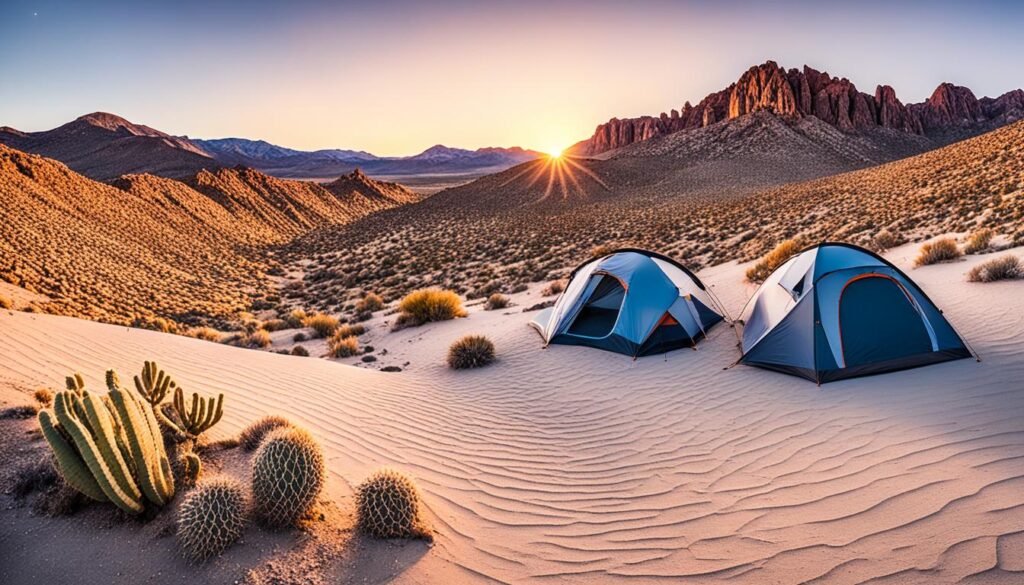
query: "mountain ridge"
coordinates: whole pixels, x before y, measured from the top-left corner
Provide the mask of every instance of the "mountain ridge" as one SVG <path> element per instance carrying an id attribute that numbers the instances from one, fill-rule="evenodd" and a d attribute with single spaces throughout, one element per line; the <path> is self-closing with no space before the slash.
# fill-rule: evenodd
<path id="1" fill-rule="evenodd" d="M 915 134 L 932 136 L 950 134 L 962 139 L 1024 117 L 1024 91 L 1016 89 L 995 98 L 976 98 L 971 89 L 949 83 L 941 83 L 927 100 L 917 104 L 902 104 L 891 85 L 878 85 L 873 95 L 862 92 L 850 81 L 804 65 L 802 70 L 783 68 L 771 60 L 751 67 L 725 89 L 709 94 L 694 107 L 688 100 L 680 110 L 673 109 L 658 116 L 644 116 L 633 118 L 613 118 L 597 127 L 591 137 L 573 145 L 571 152 L 578 155 L 596 155 L 662 135 L 704 127 L 757 111 L 769 111 L 781 116 L 798 118 L 814 116 L 846 132 L 852 133 L 875 127 L 889 128 Z"/>

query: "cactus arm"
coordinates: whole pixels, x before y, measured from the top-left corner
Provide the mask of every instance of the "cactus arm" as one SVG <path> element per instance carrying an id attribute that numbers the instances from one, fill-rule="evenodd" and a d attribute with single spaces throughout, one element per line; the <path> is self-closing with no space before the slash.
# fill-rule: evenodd
<path id="1" fill-rule="evenodd" d="M 133 456 L 137 464 L 138 482 L 147 499 L 160 506 L 167 502 L 166 489 L 162 480 L 158 447 L 162 452 L 162 444 L 154 444 L 152 428 L 145 416 L 145 412 L 130 394 L 117 389 L 109 394 L 123 424 Z"/>
<path id="2" fill-rule="evenodd" d="M 53 413 L 48 410 L 39 411 L 38 418 L 44 437 L 54 453 L 56 458 L 58 470 L 65 481 L 77 491 L 96 501 L 105 502 L 109 500 L 94 478 L 82 459 L 57 428 Z"/>
<path id="3" fill-rule="evenodd" d="M 134 501 L 141 501 L 142 495 L 131 476 L 128 464 L 125 461 L 117 443 L 115 426 L 111 420 L 109 412 L 100 399 L 86 392 L 82 399 L 87 418 L 93 431 L 92 437 L 112 476 L 121 490 Z"/>
<path id="4" fill-rule="evenodd" d="M 117 506 L 129 513 L 140 513 L 143 509 L 141 502 L 132 499 L 130 495 L 123 492 L 113 478 L 95 443 L 86 428 L 77 417 L 76 413 L 81 407 L 79 397 L 71 392 L 59 393 L 56 398 L 54 411 L 59 424 L 68 432 L 97 483 L 107 497 Z"/>
<path id="5" fill-rule="evenodd" d="M 175 491 L 173 476 L 164 444 L 162 433 L 155 413 L 157 409 L 146 404 L 126 391 L 125 395 L 128 399 L 133 401 L 141 414 L 149 433 L 156 456 L 154 463 L 154 469 L 159 470 L 154 479 L 154 488 L 160 493 L 164 500 L 168 501 L 173 498 Z"/>

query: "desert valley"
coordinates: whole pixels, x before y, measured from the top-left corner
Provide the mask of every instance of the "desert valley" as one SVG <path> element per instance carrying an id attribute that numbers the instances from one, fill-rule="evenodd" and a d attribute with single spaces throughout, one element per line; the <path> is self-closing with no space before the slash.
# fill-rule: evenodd
<path id="1" fill-rule="evenodd" d="M 364 150 L 284 147 L 261 137 L 195 139 L 102 111 L 42 131 L 0 127 L 0 578 L 3 583 L 756 583 L 1019 583 L 1024 581 L 1024 97 L 1018 78 L 990 98 L 942 78 L 924 101 L 903 101 L 890 84 L 867 88 L 807 65 L 790 69 L 770 60 L 729 74 L 734 82 L 656 115 L 612 118 L 563 151 L 546 153 L 523 145 L 464 149 L 438 145 L 412 156 L 376 155 Z"/>

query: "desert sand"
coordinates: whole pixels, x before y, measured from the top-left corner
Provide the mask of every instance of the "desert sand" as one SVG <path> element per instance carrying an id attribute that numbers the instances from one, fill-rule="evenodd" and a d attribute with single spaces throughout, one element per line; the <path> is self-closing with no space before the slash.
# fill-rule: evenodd
<path id="1" fill-rule="evenodd" d="M 237 433 L 246 423 L 266 413 L 281 413 L 307 426 L 321 440 L 329 460 L 331 494 L 345 510 L 355 485 L 376 468 L 387 464 L 409 473 L 420 484 L 436 535 L 435 546 L 370 550 L 383 570 L 359 577 L 366 582 L 634 583 L 727 581 L 734 583 L 1020 583 L 1024 576 L 1024 286 L 1019 282 L 965 283 L 966 270 L 992 255 L 969 256 L 961 262 L 911 269 L 917 244 L 892 250 L 886 256 L 918 282 L 983 358 L 822 385 L 745 366 L 723 369 L 739 357 L 733 329 L 721 325 L 697 348 L 637 360 L 588 348 L 553 346 L 545 350 L 522 308 L 540 301 L 538 287 L 512 297 L 517 306 L 489 313 L 472 306 L 469 318 L 390 333 L 378 314 L 365 339 L 405 370 L 392 374 L 320 359 L 287 356 L 57 316 L 0 311 L 0 403 L 26 403 L 28 390 L 44 385 L 60 388 L 64 375 L 79 370 L 94 387 L 108 367 L 134 373 L 145 359 L 156 359 L 187 388 L 227 394 L 224 421 L 211 432 L 215 438 Z M 60 555 L 12 556 L 5 551 L 30 549 L 22 512 L 0 512 L 4 583 L 42 583 L 75 572 Z M 499 361 L 477 371 L 448 371 L 443 358 L 449 343 L 467 333 L 484 333 L 496 343 Z M 742 282 L 745 265 L 729 263 L 699 273 L 735 316 L 754 288 Z M 158 574 L 134 574 L 133 583 L 180 580 L 178 561 L 169 550 Z M 80 544 L 114 569 L 132 558 L 93 539 Z M 77 524 L 76 517 L 34 522 Z"/>

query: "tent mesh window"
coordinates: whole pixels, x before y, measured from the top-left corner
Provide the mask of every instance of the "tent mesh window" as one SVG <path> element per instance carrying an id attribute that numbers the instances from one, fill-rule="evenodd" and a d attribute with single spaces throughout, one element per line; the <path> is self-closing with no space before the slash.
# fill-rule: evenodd
<path id="1" fill-rule="evenodd" d="M 568 334 L 585 337 L 604 337 L 611 333 L 617 320 L 625 295 L 625 289 L 620 281 L 614 277 L 606 274 L 594 276 L 601 278 L 568 330 Z"/>

